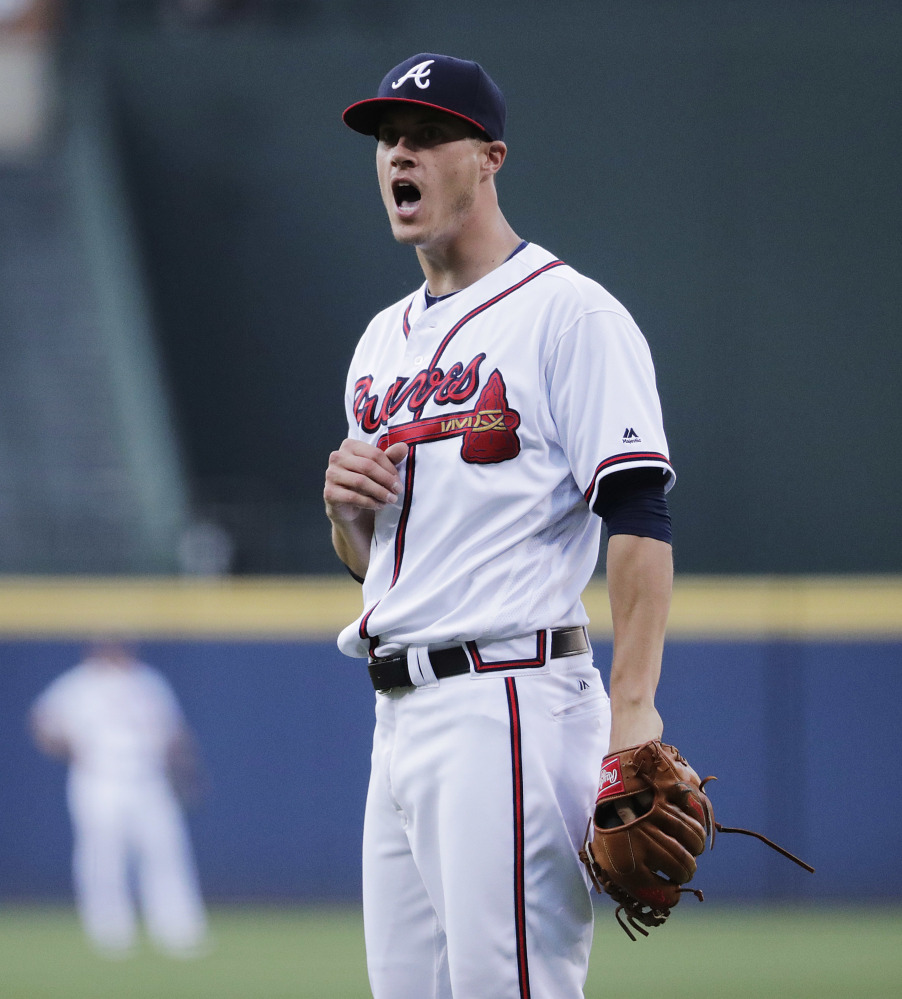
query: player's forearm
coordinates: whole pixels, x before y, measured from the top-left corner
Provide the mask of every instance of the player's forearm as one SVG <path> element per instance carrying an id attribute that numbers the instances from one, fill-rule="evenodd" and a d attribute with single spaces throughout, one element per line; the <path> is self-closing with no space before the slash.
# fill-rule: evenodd
<path id="1" fill-rule="evenodd" d="M 374 517 L 372 513 L 363 510 L 355 520 L 347 522 L 332 518 L 332 544 L 339 558 L 356 577 L 364 578 L 368 569 Z"/>
<path id="2" fill-rule="evenodd" d="M 607 581 L 614 628 L 614 649 L 610 680 L 612 723 L 610 747 L 614 750 L 661 737 L 662 723 L 654 702 L 661 669 L 665 631 L 670 606 L 673 576 L 672 551 L 670 545 L 654 539 L 623 534 L 611 537 L 608 544 L 607 565 Z"/>

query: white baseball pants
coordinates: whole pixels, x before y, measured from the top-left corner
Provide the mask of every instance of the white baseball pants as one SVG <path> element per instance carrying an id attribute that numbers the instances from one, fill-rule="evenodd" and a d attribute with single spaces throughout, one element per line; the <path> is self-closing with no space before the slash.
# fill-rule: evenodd
<path id="1" fill-rule="evenodd" d="M 191 953 L 203 943 L 206 935 L 206 913 L 199 891 L 188 834 L 179 805 L 167 783 L 161 779 L 135 783 L 93 778 L 89 775 L 72 774 L 69 781 L 68 794 L 74 837 L 73 872 L 77 906 L 85 931 L 97 947 L 107 953 L 125 952 L 135 943 L 137 927 L 136 907 L 131 888 L 132 872 L 136 876 L 137 894 L 149 935 L 160 948 L 175 955 Z"/>
<path id="2" fill-rule="evenodd" d="M 374 999 L 576 999 L 582 997 L 592 938 L 593 912 L 585 875 L 578 856 L 596 794 L 600 763 L 609 743 L 610 705 L 600 676 L 588 653 L 550 661 L 550 672 L 500 676 L 454 676 L 429 686 L 377 695 L 376 723 L 363 843 L 363 896 L 368 968 Z"/>

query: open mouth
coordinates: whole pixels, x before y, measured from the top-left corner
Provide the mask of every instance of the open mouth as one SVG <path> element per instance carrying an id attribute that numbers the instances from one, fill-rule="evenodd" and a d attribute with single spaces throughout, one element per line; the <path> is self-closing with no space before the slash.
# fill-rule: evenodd
<path id="1" fill-rule="evenodd" d="M 401 181 L 393 182 L 392 187 L 393 196 L 397 207 L 401 209 L 409 209 L 414 207 L 420 200 L 421 196 L 420 192 L 416 186 L 407 181 Z"/>

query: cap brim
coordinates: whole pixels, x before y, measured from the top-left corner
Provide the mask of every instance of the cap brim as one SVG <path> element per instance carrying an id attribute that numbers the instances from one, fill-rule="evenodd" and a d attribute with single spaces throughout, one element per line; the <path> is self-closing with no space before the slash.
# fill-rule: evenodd
<path id="1" fill-rule="evenodd" d="M 376 136 L 381 120 L 386 111 L 399 105 L 415 105 L 437 110 L 468 122 L 476 127 L 481 132 L 491 138 L 480 123 L 471 118 L 435 104 L 424 101 L 417 101 L 404 98 L 374 98 L 361 101 L 351 105 L 343 112 L 342 119 L 350 128 L 362 134 Z"/>

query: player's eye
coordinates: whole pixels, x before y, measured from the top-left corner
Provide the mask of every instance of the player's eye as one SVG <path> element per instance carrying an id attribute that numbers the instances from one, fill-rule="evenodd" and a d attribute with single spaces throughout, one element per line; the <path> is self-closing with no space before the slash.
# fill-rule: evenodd
<path id="1" fill-rule="evenodd" d="M 417 132 L 416 139 L 419 145 L 425 147 L 433 147 L 451 141 L 455 138 L 454 133 L 442 124 L 430 124 L 423 125 Z"/>

